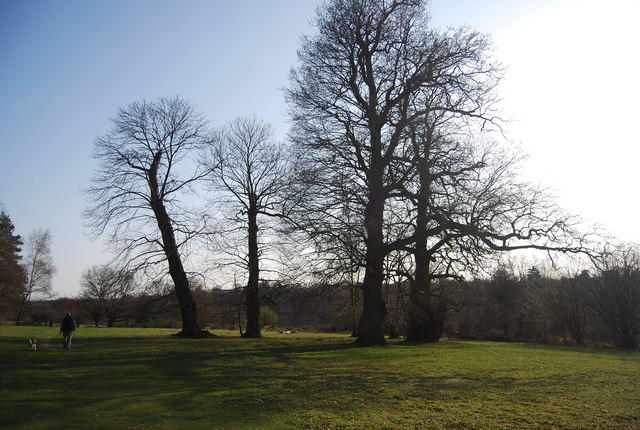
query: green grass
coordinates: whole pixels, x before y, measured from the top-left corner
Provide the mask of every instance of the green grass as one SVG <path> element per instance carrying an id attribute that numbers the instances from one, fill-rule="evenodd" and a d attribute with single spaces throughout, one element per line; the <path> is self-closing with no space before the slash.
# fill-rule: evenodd
<path id="1" fill-rule="evenodd" d="M 71 351 L 63 351 L 56 328 L 0 326 L 0 428 L 17 429 L 368 429 L 422 429 L 563 428 L 640 429 L 640 353 L 583 348 L 449 340 L 429 345 L 409 345 L 401 341 L 385 347 L 355 347 L 345 335 L 295 334 L 269 334 L 263 339 L 241 339 L 233 332 L 217 332 L 222 338 L 193 340 L 169 337 L 176 330 L 81 327 L 75 335 Z M 37 353 L 26 350 L 28 337 L 41 339 Z"/>

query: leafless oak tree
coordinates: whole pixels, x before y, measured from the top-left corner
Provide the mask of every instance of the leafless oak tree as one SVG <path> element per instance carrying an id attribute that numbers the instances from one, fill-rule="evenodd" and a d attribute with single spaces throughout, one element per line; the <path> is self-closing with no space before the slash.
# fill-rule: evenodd
<path id="1" fill-rule="evenodd" d="M 386 312 L 382 291 L 384 258 L 391 248 L 385 239 L 384 222 L 387 202 L 396 195 L 413 170 L 405 165 L 412 155 L 408 144 L 409 126 L 423 119 L 433 107 L 424 102 L 428 89 L 458 85 L 451 73 L 458 71 L 483 80 L 482 72 L 491 73 L 492 69 L 478 54 L 486 42 L 481 35 L 463 29 L 453 35 L 429 30 L 424 1 L 419 0 L 393 1 L 333 0 L 319 10 L 316 22 L 319 34 L 305 39 L 299 52 L 300 66 L 292 71 L 287 97 L 292 108 L 293 136 L 310 163 L 325 169 L 318 184 L 335 185 L 335 178 L 346 172 L 353 198 L 360 204 L 366 257 L 365 277 L 363 282 L 364 302 L 360 339 L 364 343 L 384 343 L 382 327 Z M 491 118 L 484 105 L 485 89 L 468 88 L 457 107 L 451 99 L 445 108 L 457 111 L 470 117 L 481 117 L 489 122 Z"/>
<path id="2" fill-rule="evenodd" d="M 192 295 L 181 252 L 186 244 L 204 229 L 204 220 L 192 217 L 186 197 L 192 186 L 205 176 L 195 159 L 199 151 L 212 140 L 204 115 L 195 111 L 193 106 L 178 97 L 160 99 L 154 102 L 136 102 L 120 109 L 112 120 L 112 128 L 104 135 L 95 140 L 94 158 L 100 163 L 88 192 L 94 205 L 85 213 L 96 236 L 110 229 L 110 242 L 120 254 L 122 260 L 140 267 L 158 266 L 166 261 L 179 303 L 183 326 L 180 334 L 187 337 L 196 337 L 204 335 L 198 324 L 197 307 Z"/>
<path id="3" fill-rule="evenodd" d="M 407 338 L 414 341 L 437 341 L 441 336 L 442 321 L 433 318 L 438 312 L 431 305 L 432 300 L 442 303 L 432 292 L 432 280 L 444 278 L 461 278 L 462 274 L 473 272 L 473 267 L 482 266 L 486 258 L 498 252 L 522 249 L 534 249 L 557 252 L 578 253 L 587 251 L 587 236 L 579 231 L 577 219 L 563 212 L 545 190 L 538 189 L 520 181 L 514 173 L 517 162 L 517 156 L 505 154 L 495 145 L 479 145 L 469 146 L 463 141 L 444 138 L 442 142 L 433 141 L 424 147 L 424 156 L 418 157 L 416 192 L 411 194 L 411 200 L 415 205 L 415 215 L 409 218 L 414 225 L 414 235 L 411 239 L 410 252 L 414 255 L 415 267 L 412 279 L 412 305 Z"/>
<path id="4" fill-rule="evenodd" d="M 126 313 L 125 306 L 126 301 L 134 293 L 136 285 L 133 273 L 123 269 L 118 269 L 108 265 L 102 266 L 94 266 L 90 268 L 82 274 L 80 298 L 84 308 L 90 314 L 97 328 L 101 318 L 106 318 L 108 327 L 112 327 L 115 322 L 120 318 L 124 317 Z"/>
<path id="5" fill-rule="evenodd" d="M 28 236 L 24 248 L 25 254 L 22 264 L 26 278 L 25 288 L 22 295 L 22 299 L 17 318 L 17 322 L 19 323 L 28 304 L 34 295 L 44 298 L 48 298 L 52 295 L 51 286 L 51 280 L 56 271 L 53 261 L 50 248 L 51 240 L 51 235 L 49 230 L 36 230 Z"/>
<path id="6" fill-rule="evenodd" d="M 291 84 L 286 93 L 292 112 L 294 138 L 314 164 L 328 168 L 323 174 L 328 180 L 317 181 L 318 185 L 336 183 L 328 178 L 346 171 L 352 190 L 360 190 L 366 258 L 366 264 L 363 285 L 363 309 L 359 339 L 362 343 L 384 343 L 383 326 L 386 310 L 382 292 L 385 249 L 383 225 L 385 203 L 397 185 L 398 178 L 391 173 L 391 166 L 401 143 L 400 138 L 407 121 L 406 113 L 415 89 L 429 79 L 427 70 L 423 69 L 421 59 L 407 62 L 413 41 L 412 28 L 421 28 L 420 2 L 336 0 L 327 3 L 319 10 L 316 19 L 318 34 L 304 39 L 298 54 L 300 65 L 291 73 Z"/>
<path id="7" fill-rule="evenodd" d="M 413 303 L 426 295 L 433 277 L 455 277 L 457 267 L 468 266 L 488 251 L 529 248 L 572 252 L 582 249 L 581 237 L 574 237 L 570 218 L 556 214 L 557 208 L 545 193 L 513 180 L 511 167 L 516 160 L 496 154 L 496 148 L 476 144 L 488 127 L 500 130 L 495 89 L 502 75 L 501 66 L 491 61 L 491 44 L 487 36 L 466 28 L 438 31 L 430 29 L 424 0 L 331 0 L 319 9 L 316 20 L 317 34 L 304 39 L 299 52 L 299 66 L 293 70 L 286 94 L 293 121 L 292 135 L 297 145 L 303 181 L 307 181 L 310 199 L 300 207 L 306 211 L 317 236 L 336 239 L 334 226 L 360 234 L 364 248 L 363 309 L 359 341 L 363 343 L 384 343 L 383 324 L 387 310 L 382 291 L 385 258 L 390 252 L 404 250 L 414 256 Z M 355 208 L 359 223 L 348 225 L 341 215 L 347 203 Z M 415 340 L 428 340 L 427 326 L 415 320 Z M 428 299 L 412 313 L 417 318 L 429 317 Z M 389 219 L 395 219 L 396 227 L 389 228 Z"/>
<path id="8" fill-rule="evenodd" d="M 262 252 L 259 232 L 264 229 L 264 223 L 259 222 L 261 217 L 283 217 L 284 199 L 283 189 L 289 176 L 288 154 L 284 145 L 274 141 L 273 132 L 271 126 L 255 118 L 238 118 L 230 123 L 222 132 L 218 142 L 212 146 L 206 165 L 210 170 L 210 176 L 214 189 L 226 196 L 223 200 L 228 219 L 234 225 L 233 229 L 240 229 L 245 233 L 246 255 L 240 256 L 242 264 L 248 273 L 246 296 L 247 325 L 243 337 L 261 337 L 259 292 L 260 276 L 260 259 Z"/>

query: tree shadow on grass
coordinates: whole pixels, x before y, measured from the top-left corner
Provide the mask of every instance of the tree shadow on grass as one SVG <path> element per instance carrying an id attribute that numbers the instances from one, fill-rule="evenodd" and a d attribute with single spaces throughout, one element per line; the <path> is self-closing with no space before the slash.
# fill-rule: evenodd
<path id="1" fill-rule="evenodd" d="M 0 413 L 1 422 L 12 428 L 37 428 L 39 422 L 46 421 L 50 426 L 76 424 L 83 428 L 122 428 L 99 417 L 117 414 L 152 427 L 167 420 L 167 415 L 196 417 L 200 419 L 227 422 L 261 420 L 265 413 L 271 413 L 279 405 L 270 401 L 272 391 L 289 383 L 306 379 L 304 374 L 291 374 L 284 371 L 292 356 L 342 350 L 352 348 L 351 344 L 338 342 L 325 343 L 321 342 L 298 345 L 294 343 L 250 345 L 234 340 L 221 345 L 219 340 L 194 340 L 170 338 L 136 338 L 75 338 L 70 351 L 64 351 L 56 338 L 44 343 L 39 351 L 25 359 L 26 345 L 24 353 L 14 348 L 0 360 L 0 384 L 3 394 L 4 412 Z M 0 339 L 0 344 L 15 343 L 15 339 Z M 91 424 L 82 421 L 89 415 L 93 415 Z M 215 417 L 210 416 L 213 410 L 219 411 Z M 61 408 L 65 411 L 61 419 Z"/>
<path id="2" fill-rule="evenodd" d="M 81 428 L 224 428 L 297 427 L 313 418 L 312 428 L 321 428 L 335 421 L 361 421 L 374 411 L 386 417 L 388 427 L 403 428 L 399 411 L 427 424 L 430 414 L 458 413 L 462 424 L 466 418 L 465 411 L 481 414 L 494 403 L 502 420 L 510 418 L 500 415 L 499 408 L 516 406 L 515 419 L 526 419 L 527 408 L 534 404 L 547 405 L 563 395 L 562 388 L 583 383 L 589 376 L 580 370 L 571 373 L 522 374 L 508 367 L 496 369 L 481 366 L 443 367 L 433 361 L 424 361 L 424 355 L 432 350 L 460 352 L 469 349 L 478 352 L 487 348 L 474 349 L 475 345 L 464 342 L 422 348 L 401 343 L 391 348 L 381 347 L 363 348 L 344 338 L 247 340 L 231 339 L 199 340 L 136 337 L 132 338 L 82 338 L 75 341 L 71 351 L 63 351 L 57 341 L 45 345 L 35 355 L 7 343 L 16 339 L 0 339 L 0 348 L 8 352 L 0 359 L 0 388 L 3 404 L 0 420 L 7 428 L 54 428 L 60 426 L 75 426 Z"/>

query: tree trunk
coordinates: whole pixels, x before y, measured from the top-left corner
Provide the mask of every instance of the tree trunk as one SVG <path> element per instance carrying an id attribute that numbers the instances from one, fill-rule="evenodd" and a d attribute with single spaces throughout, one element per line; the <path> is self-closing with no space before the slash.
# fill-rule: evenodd
<path id="1" fill-rule="evenodd" d="M 258 241 L 257 237 L 258 233 L 257 216 L 257 212 L 254 208 L 250 208 L 248 215 L 248 253 L 249 277 L 246 292 L 246 302 L 247 322 L 246 329 L 242 337 L 247 338 L 257 338 L 261 337 L 260 322 L 259 295 L 259 264 Z"/>
<path id="2" fill-rule="evenodd" d="M 431 257 L 429 250 L 427 227 L 428 220 L 429 196 L 431 188 L 431 181 L 425 155 L 418 165 L 420 182 L 420 189 L 417 201 L 417 210 L 415 230 L 414 258 L 415 266 L 415 272 L 411 290 L 409 316 L 407 331 L 407 340 L 415 342 L 436 342 L 441 338 L 443 331 L 443 315 L 435 307 L 432 296 L 431 285 L 430 261 Z M 420 153 L 419 147 L 415 153 Z"/>
<path id="3" fill-rule="evenodd" d="M 584 345 L 584 338 L 586 319 L 585 321 L 586 311 L 584 308 L 584 304 L 576 297 L 572 297 L 570 302 L 571 314 L 570 325 L 572 336 L 573 341 L 578 345 Z M 575 294 L 575 290 L 571 294 Z"/>
<path id="4" fill-rule="evenodd" d="M 431 279 L 428 273 L 429 269 L 428 258 L 424 252 L 415 254 L 416 266 L 415 277 L 411 291 L 409 317 L 407 331 L 407 340 L 414 342 L 437 342 L 441 337 L 443 333 L 443 316 L 440 311 L 434 304 L 431 289 Z"/>
<path id="5" fill-rule="evenodd" d="M 201 337 L 203 334 L 199 326 L 197 318 L 197 307 L 192 295 L 188 279 L 177 251 L 177 247 L 174 242 L 173 250 L 166 252 L 168 258 L 170 275 L 174 283 L 176 294 L 180 309 L 182 321 L 182 330 L 179 335 L 185 337 Z"/>
<path id="6" fill-rule="evenodd" d="M 387 310 L 389 322 L 389 333 L 388 335 L 389 339 L 398 339 L 400 336 L 391 311 Z M 385 300 L 388 307 L 391 302 L 390 293 L 390 282 L 387 277 L 385 284 Z M 396 288 L 400 289 L 399 287 L 396 283 Z M 397 302 L 395 303 L 396 307 L 397 307 Z"/>
<path id="7" fill-rule="evenodd" d="M 389 339 L 396 339 L 400 338 L 400 335 L 397 328 L 393 322 L 394 321 L 390 321 L 389 328 Z"/>
<path id="8" fill-rule="evenodd" d="M 357 342 L 366 345 L 386 344 L 384 333 L 384 322 L 387 312 L 386 304 L 383 297 L 384 265 L 384 259 L 385 255 L 383 229 L 384 199 L 382 191 L 382 174 L 373 176 L 369 186 L 369 202 L 366 208 L 364 221 L 367 234 L 366 245 L 367 244 L 365 273 L 363 283 L 363 309 L 361 318 L 360 331 Z"/>
<path id="9" fill-rule="evenodd" d="M 381 283 L 378 282 L 378 273 L 369 274 L 365 272 L 363 298 L 363 309 L 360 326 L 360 331 L 357 343 L 368 345 L 375 345 L 386 344 L 383 329 L 384 322 L 386 314 L 386 305 L 382 295 Z"/>
<path id="10" fill-rule="evenodd" d="M 618 325 L 611 328 L 617 332 L 616 341 L 616 346 L 623 349 L 637 349 L 638 345 L 637 338 L 637 331 L 634 326 L 633 319 L 630 313 L 631 309 L 625 308 L 620 312 L 618 320 Z"/>
<path id="11" fill-rule="evenodd" d="M 25 299 L 23 300 L 22 300 L 20 305 L 19 308 L 16 319 L 16 325 L 20 325 L 21 320 L 22 318 L 23 310 L 25 309 L 26 305 L 26 299 Z"/>
<path id="12" fill-rule="evenodd" d="M 181 259 L 171 220 L 167 212 L 159 193 L 157 175 L 157 171 L 162 154 L 158 152 L 155 157 L 149 172 L 149 182 L 151 194 L 151 205 L 160 231 L 162 236 L 163 246 L 163 250 L 167 258 L 170 275 L 174 283 L 175 290 L 180 309 L 182 321 L 182 330 L 178 335 L 185 337 L 202 337 L 205 333 L 200 329 L 197 318 L 197 307 L 191 292 L 188 278 L 184 269 Z"/>
<path id="13" fill-rule="evenodd" d="M 352 278 L 352 282 L 349 287 L 350 293 L 350 300 L 351 320 L 352 328 L 351 333 L 351 337 L 356 338 L 359 336 L 360 330 L 360 318 L 358 318 L 358 298 L 357 293 L 355 289 L 354 283 Z"/>

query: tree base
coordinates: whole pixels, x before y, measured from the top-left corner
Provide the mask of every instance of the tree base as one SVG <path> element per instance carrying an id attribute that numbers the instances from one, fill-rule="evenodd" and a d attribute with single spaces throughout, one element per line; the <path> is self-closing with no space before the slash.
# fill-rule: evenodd
<path id="1" fill-rule="evenodd" d="M 415 331 L 409 330 L 406 337 L 406 342 L 421 343 L 435 343 L 439 341 L 442 337 L 442 333 L 434 333 L 430 330 L 424 331 Z"/>
<path id="2" fill-rule="evenodd" d="M 207 330 L 199 330 L 194 333 L 193 334 L 189 333 L 188 334 L 183 331 L 177 333 L 171 336 L 174 336 L 184 338 L 192 338 L 196 339 L 211 338 L 216 338 L 221 337 L 212 333 Z"/>
<path id="3" fill-rule="evenodd" d="M 360 338 L 356 339 L 355 344 L 361 346 L 378 346 L 382 345 L 383 346 L 388 344 L 385 338 L 383 336 L 380 340 L 380 338 L 371 339 L 362 337 L 358 337 Z"/>
<path id="4" fill-rule="evenodd" d="M 253 333 L 247 332 L 245 331 L 241 336 L 241 338 L 262 338 L 262 337 L 261 333 Z"/>
<path id="5" fill-rule="evenodd" d="M 436 343 L 440 341 L 440 338 L 412 338 L 406 337 L 405 342 L 410 343 Z"/>

